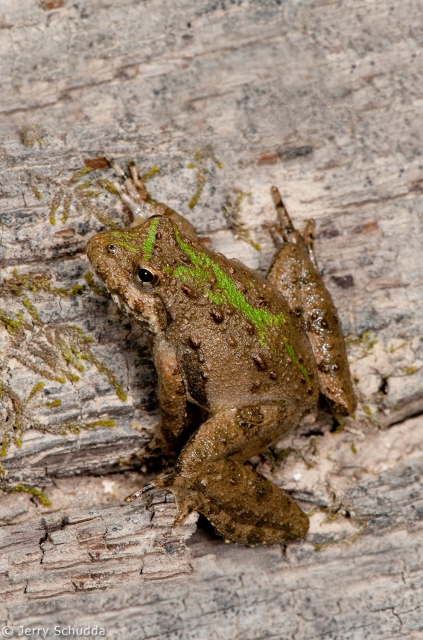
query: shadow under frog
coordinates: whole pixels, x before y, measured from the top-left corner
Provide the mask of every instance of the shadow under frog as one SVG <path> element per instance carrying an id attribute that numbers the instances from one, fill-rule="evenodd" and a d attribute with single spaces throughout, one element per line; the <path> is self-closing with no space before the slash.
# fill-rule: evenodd
<path id="1" fill-rule="evenodd" d="M 281 244 L 267 278 L 263 278 L 236 260 L 230 260 L 205 248 L 198 240 L 194 228 L 187 220 L 166 206 L 150 198 L 135 168 L 131 167 L 132 178 L 126 177 L 123 197 L 136 215 L 147 219 L 129 230 L 99 233 L 88 242 L 87 254 L 95 270 L 120 308 L 137 320 L 151 336 L 152 352 L 158 375 L 161 421 L 151 448 L 160 450 L 165 459 L 171 459 L 186 425 L 186 403 L 191 401 L 207 411 L 208 419 L 195 431 L 181 451 L 174 468 L 126 499 L 130 502 L 152 488 L 166 488 L 174 493 L 177 505 L 175 524 L 181 523 L 195 509 L 208 518 L 220 534 L 230 540 L 246 544 L 274 544 L 303 537 L 308 532 L 309 520 L 288 493 L 243 464 L 297 425 L 303 416 L 317 407 L 319 394 L 323 395 L 335 415 L 347 415 L 355 410 L 355 402 L 342 331 L 335 307 L 317 269 L 312 247 L 312 222 L 301 235 L 293 226 L 276 188 L 271 189 L 278 215 Z"/>

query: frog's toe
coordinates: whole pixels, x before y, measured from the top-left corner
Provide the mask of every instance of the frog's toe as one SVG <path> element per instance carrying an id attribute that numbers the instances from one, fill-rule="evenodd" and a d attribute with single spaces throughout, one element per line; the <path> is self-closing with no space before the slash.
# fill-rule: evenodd
<path id="1" fill-rule="evenodd" d="M 161 476 L 157 477 L 153 482 L 147 484 L 143 487 L 125 498 L 124 501 L 128 503 L 132 502 L 146 493 L 151 491 L 160 489 L 167 488 L 170 482 L 174 475 L 173 473 L 166 473 Z"/>

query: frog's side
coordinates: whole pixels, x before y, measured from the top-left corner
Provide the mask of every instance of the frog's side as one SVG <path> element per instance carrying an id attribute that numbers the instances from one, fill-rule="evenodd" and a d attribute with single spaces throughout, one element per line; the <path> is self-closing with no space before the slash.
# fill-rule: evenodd
<path id="1" fill-rule="evenodd" d="M 180 523 L 194 509 L 204 514 L 224 537 L 239 542 L 272 544 L 305 536 L 309 525 L 308 518 L 284 491 L 243 464 L 295 426 L 305 414 L 316 408 L 320 392 L 324 395 L 336 414 L 346 415 L 354 410 L 355 402 L 341 329 L 334 305 L 316 268 L 311 243 L 311 226 L 304 237 L 293 228 L 276 188 L 271 190 L 279 216 L 282 245 L 266 280 L 240 263 L 206 249 L 198 240 L 190 223 L 169 208 L 150 199 L 133 167 L 132 178 L 127 180 L 125 198 L 137 212 L 151 217 L 133 229 L 100 233 L 90 240 L 87 251 L 94 268 L 117 303 L 151 334 L 153 358 L 158 372 L 161 421 L 155 442 L 169 458 L 184 429 L 187 399 L 207 410 L 209 417 L 192 436 L 179 455 L 174 472 L 165 474 L 144 489 L 166 487 L 174 493 L 178 509 L 175 523 Z M 141 490 L 129 497 L 129 501 L 142 494 Z"/>

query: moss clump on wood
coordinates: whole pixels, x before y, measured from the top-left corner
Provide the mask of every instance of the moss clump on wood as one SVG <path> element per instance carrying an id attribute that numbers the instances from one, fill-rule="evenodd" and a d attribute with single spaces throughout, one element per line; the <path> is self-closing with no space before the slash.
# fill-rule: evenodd
<path id="1" fill-rule="evenodd" d="M 243 226 L 240 215 L 242 209 L 241 204 L 243 199 L 251 195 L 251 193 L 245 193 L 239 190 L 235 190 L 234 197 L 228 196 L 222 208 L 223 213 L 229 224 L 230 229 L 234 232 L 236 238 L 238 238 L 249 244 L 258 251 L 261 251 L 261 246 L 253 240 L 251 239 L 249 230 Z"/>
<path id="2" fill-rule="evenodd" d="M 56 287 L 49 277 L 20 274 L 15 270 L 12 277 L 4 281 L 0 289 L 1 296 L 13 295 L 17 297 L 23 307 L 14 314 L 0 308 L 0 323 L 9 334 L 9 342 L 7 360 L 14 359 L 41 378 L 24 397 L 16 392 L 8 381 L 3 358 L 3 367 L 0 373 L 0 396 L 1 400 L 0 421 L 0 457 L 6 457 L 8 445 L 12 442 L 19 447 L 22 442 L 22 434 L 29 428 L 58 433 L 58 429 L 62 433 L 101 426 L 114 426 L 114 421 L 101 420 L 73 425 L 61 425 L 47 426 L 34 420 L 34 410 L 43 403 L 38 395 L 45 385 L 45 380 L 55 381 L 61 384 L 78 382 L 88 363 L 95 367 L 108 381 L 122 401 L 126 401 L 126 394 L 112 369 L 105 365 L 92 351 L 93 338 L 85 334 L 80 327 L 63 323 L 43 323 L 36 307 L 23 293 L 23 289 L 33 292 L 41 291 L 56 296 L 71 296 L 84 290 L 84 285 L 75 285 L 70 289 Z M 59 397 L 43 405 L 48 409 L 54 409 L 62 404 Z M 1 466 L 0 475 L 6 473 Z"/>
<path id="3" fill-rule="evenodd" d="M 1 487 L 4 492 L 11 493 L 26 493 L 33 496 L 38 499 L 40 503 L 46 506 L 51 506 L 52 503 L 41 490 L 33 486 L 23 484 L 19 484 L 12 487 L 6 485 Z"/>
<path id="4" fill-rule="evenodd" d="M 104 419 L 101 419 L 85 423 L 81 422 L 75 423 L 70 423 L 63 426 L 61 433 L 64 435 L 70 432 L 74 434 L 79 434 L 81 430 L 87 430 L 100 427 L 112 428 L 112 427 L 116 426 L 116 422 L 114 420 Z"/>
<path id="5" fill-rule="evenodd" d="M 188 169 L 196 169 L 196 190 L 189 202 L 189 208 L 193 209 L 200 198 L 207 180 L 207 160 L 211 160 L 218 168 L 222 169 L 223 167 L 222 163 L 215 157 L 210 147 L 205 147 L 196 152 L 193 162 L 188 165 Z"/>

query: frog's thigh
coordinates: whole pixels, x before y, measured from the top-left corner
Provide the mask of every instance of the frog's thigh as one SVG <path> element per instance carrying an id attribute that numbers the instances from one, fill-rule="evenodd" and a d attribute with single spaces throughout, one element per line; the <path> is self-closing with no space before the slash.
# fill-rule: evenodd
<path id="1" fill-rule="evenodd" d="M 290 412 L 283 406 L 268 405 L 252 406 L 228 410 L 214 415 L 202 425 L 191 438 L 180 454 L 177 464 L 177 472 L 188 477 L 196 474 L 203 465 L 219 459 L 230 458 L 239 462 L 244 462 L 264 449 L 286 432 L 290 430 L 299 420 L 301 414 L 297 410 Z"/>
<path id="2" fill-rule="evenodd" d="M 303 282 L 301 288 L 301 300 L 304 319 L 306 323 L 308 337 L 312 347 L 316 363 L 320 389 L 329 402 L 334 413 L 340 415 L 347 415 L 354 412 L 356 405 L 356 401 L 350 374 L 345 343 L 340 320 L 331 296 L 319 274 L 310 260 L 305 259 L 303 266 Z"/>
<path id="3" fill-rule="evenodd" d="M 305 242 L 298 232 L 293 231 L 290 236 L 296 235 L 297 243 L 287 242 L 281 246 L 267 279 L 283 294 L 295 316 L 302 319 L 316 360 L 320 390 L 327 399 L 335 414 L 344 415 L 350 414 L 355 410 L 356 402 L 351 380 L 342 328 L 334 303 L 313 261 Z"/>

